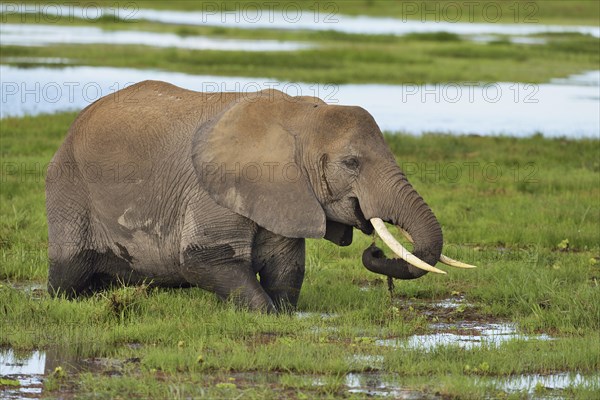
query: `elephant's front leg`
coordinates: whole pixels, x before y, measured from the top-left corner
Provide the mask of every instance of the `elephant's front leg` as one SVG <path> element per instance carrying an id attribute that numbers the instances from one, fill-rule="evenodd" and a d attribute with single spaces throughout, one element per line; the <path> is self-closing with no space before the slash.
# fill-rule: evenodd
<path id="1" fill-rule="evenodd" d="M 278 310 L 296 308 L 304 276 L 305 266 L 305 240 L 284 237 L 273 233 L 264 229 L 260 229 L 256 236 L 252 256 L 254 270 L 259 273 L 261 285 L 273 301 Z"/>

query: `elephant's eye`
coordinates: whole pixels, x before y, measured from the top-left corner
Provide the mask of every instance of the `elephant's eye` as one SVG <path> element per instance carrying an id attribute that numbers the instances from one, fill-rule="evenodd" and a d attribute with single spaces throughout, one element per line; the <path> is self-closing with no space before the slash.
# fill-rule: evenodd
<path id="1" fill-rule="evenodd" d="M 360 164 L 358 159 L 356 157 L 352 156 L 353 157 L 349 157 L 342 160 L 343 165 L 348 168 L 354 170 L 358 169 Z"/>

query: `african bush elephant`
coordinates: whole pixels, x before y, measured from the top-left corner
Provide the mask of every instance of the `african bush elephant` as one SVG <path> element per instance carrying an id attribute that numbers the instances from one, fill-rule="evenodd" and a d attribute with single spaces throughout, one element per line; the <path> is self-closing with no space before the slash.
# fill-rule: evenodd
<path id="1" fill-rule="evenodd" d="M 49 292 L 73 297 L 117 280 L 127 283 L 147 282 L 164 287 L 198 286 L 253 310 L 272 311 L 296 305 L 305 273 L 305 238 L 326 238 L 339 245 L 351 244 L 353 226 L 368 234 L 375 228 L 385 237 L 384 220 L 406 230 L 415 243 L 413 256 L 392 239 L 389 243 L 403 259 L 386 260 L 376 248 L 367 249 L 362 259 L 367 269 L 402 279 L 414 279 L 430 271 L 442 272 L 430 266 L 441 258 L 442 230 L 432 211 L 407 181 L 386 144 L 372 116 L 361 107 L 329 105 L 314 97 L 292 97 L 272 89 L 250 94 L 193 92 L 163 82 L 145 81 L 95 101 L 78 115 L 48 168 L 46 186 L 49 239 Z"/>

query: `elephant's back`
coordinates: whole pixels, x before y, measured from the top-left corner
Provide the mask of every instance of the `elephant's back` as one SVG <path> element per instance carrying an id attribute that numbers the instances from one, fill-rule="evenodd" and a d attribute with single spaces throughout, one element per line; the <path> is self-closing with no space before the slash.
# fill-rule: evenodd
<path id="1" fill-rule="evenodd" d="M 110 157 L 115 161 L 119 159 L 129 162 L 137 160 L 152 159 L 159 160 L 174 153 L 179 154 L 183 145 L 188 142 L 198 127 L 223 107 L 223 102 L 215 102 L 209 101 L 212 95 L 188 90 L 163 82 L 155 81 L 144 81 L 102 98 L 82 111 L 71 127 L 69 135 L 73 142 L 73 149 L 76 158 L 84 158 L 90 161 L 97 156 L 103 159 Z"/>

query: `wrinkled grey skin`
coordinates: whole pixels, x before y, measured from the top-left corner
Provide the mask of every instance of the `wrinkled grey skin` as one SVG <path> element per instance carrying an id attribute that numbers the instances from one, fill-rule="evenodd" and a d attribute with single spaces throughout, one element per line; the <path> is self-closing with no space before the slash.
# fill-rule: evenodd
<path id="1" fill-rule="evenodd" d="M 155 285 L 173 287 L 198 286 L 251 309 L 269 312 L 297 304 L 305 267 L 305 238 L 325 238 L 342 246 L 351 244 L 353 227 L 371 234 L 370 218 L 377 217 L 406 229 L 415 241 L 414 254 L 433 266 L 440 257 L 443 236 L 435 216 L 403 175 L 370 113 L 359 107 L 329 105 L 313 97 L 290 97 L 273 89 L 253 94 L 220 93 L 208 94 L 185 90 L 163 82 L 145 81 L 98 100 L 80 113 L 50 164 L 46 185 L 50 267 L 48 285 L 50 293 L 72 297 L 117 281 L 128 283 L 151 282 Z M 363 257 L 367 269 L 404 279 L 414 279 L 426 273 L 399 260 L 386 260 L 375 257 Z"/>

